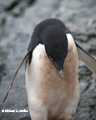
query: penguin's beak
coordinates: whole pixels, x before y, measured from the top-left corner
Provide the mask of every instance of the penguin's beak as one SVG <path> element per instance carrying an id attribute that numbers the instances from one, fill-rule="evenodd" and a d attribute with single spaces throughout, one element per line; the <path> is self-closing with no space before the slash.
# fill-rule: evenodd
<path id="1" fill-rule="evenodd" d="M 59 73 L 62 79 L 63 77 L 63 71 L 62 68 L 59 72 Z"/>
<path id="2" fill-rule="evenodd" d="M 49 55 L 49 58 L 53 64 L 55 66 L 61 77 L 62 79 L 63 77 L 63 68 L 64 61 L 63 62 L 58 62 L 54 61 Z M 61 63 L 62 63 L 63 63 L 62 65 Z"/>

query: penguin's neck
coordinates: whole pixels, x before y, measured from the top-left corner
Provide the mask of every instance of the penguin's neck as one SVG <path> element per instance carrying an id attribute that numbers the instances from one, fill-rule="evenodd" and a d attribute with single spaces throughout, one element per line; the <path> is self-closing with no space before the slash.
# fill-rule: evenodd
<path id="1" fill-rule="evenodd" d="M 48 72 L 50 72 L 51 68 L 55 67 L 48 57 L 46 53 L 44 45 L 40 44 L 37 46 L 36 47 L 33 51 L 32 56 L 31 64 L 27 64 L 26 69 L 26 80 L 28 80 L 27 84 L 28 83 L 30 86 L 30 82 L 34 82 L 35 85 L 35 83 L 38 84 L 43 80 L 46 80 L 42 78 L 48 75 Z"/>
<path id="2" fill-rule="evenodd" d="M 64 75 L 64 81 L 73 82 L 73 80 L 72 80 L 73 78 L 75 83 L 78 79 L 78 58 L 77 49 L 73 38 L 71 34 L 67 34 L 68 44 L 68 51 L 67 56 L 64 63 L 64 72 L 63 77 Z"/>

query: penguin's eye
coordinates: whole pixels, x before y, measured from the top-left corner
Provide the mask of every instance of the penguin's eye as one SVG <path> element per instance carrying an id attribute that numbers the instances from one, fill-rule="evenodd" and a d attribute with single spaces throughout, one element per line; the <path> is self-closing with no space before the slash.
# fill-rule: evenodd
<path id="1" fill-rule="evenodd" d="M 52 62 L 53 60 L 53 59 L 50 55 L 49 57 Z"/>

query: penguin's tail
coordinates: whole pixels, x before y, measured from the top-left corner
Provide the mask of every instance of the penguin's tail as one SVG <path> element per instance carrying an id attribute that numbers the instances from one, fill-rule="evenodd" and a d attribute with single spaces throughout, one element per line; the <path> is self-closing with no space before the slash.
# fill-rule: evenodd
<path id="1" fill-rule="evenodd" d="M 29 50 L 23 59 L 15 73 L 11 82 L 5 96 L 3 100 L 3 104 L 4 103 L 8 95 L 11 88 L 16 77 L 21 67 L 25 64 L 28 59 L 30 54 L 31 54 L 31 52 L 33 51 Z"/>

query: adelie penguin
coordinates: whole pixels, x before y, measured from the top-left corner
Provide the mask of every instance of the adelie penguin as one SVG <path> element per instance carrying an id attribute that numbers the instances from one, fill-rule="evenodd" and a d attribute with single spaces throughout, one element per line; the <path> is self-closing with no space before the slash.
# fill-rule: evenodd
<path id="1" fill-rule="evenodd" d="M 76 110 L 77 108 L 80 95 L 79 91 L 78 74 L 78 59 L 82 60 L 96 75 L 96 60 L 79 46 L 74 40 L 70 31 L 60 20 L 56 19 L 48 19 L 39 23 L 34 30 L 31 39 L 28 49 L 28 51 L 22 62 L 19 67 L 15 74 L 4 100 L 4 102 L 6 98 L 12 85 L 15 78 L 20 68 L 23 64 L 24 63 L 26 63 L 26 87 L 28 99 L 28 103 L 30 114 L 32 120 L 73 120 L 75 115 Z"/>

